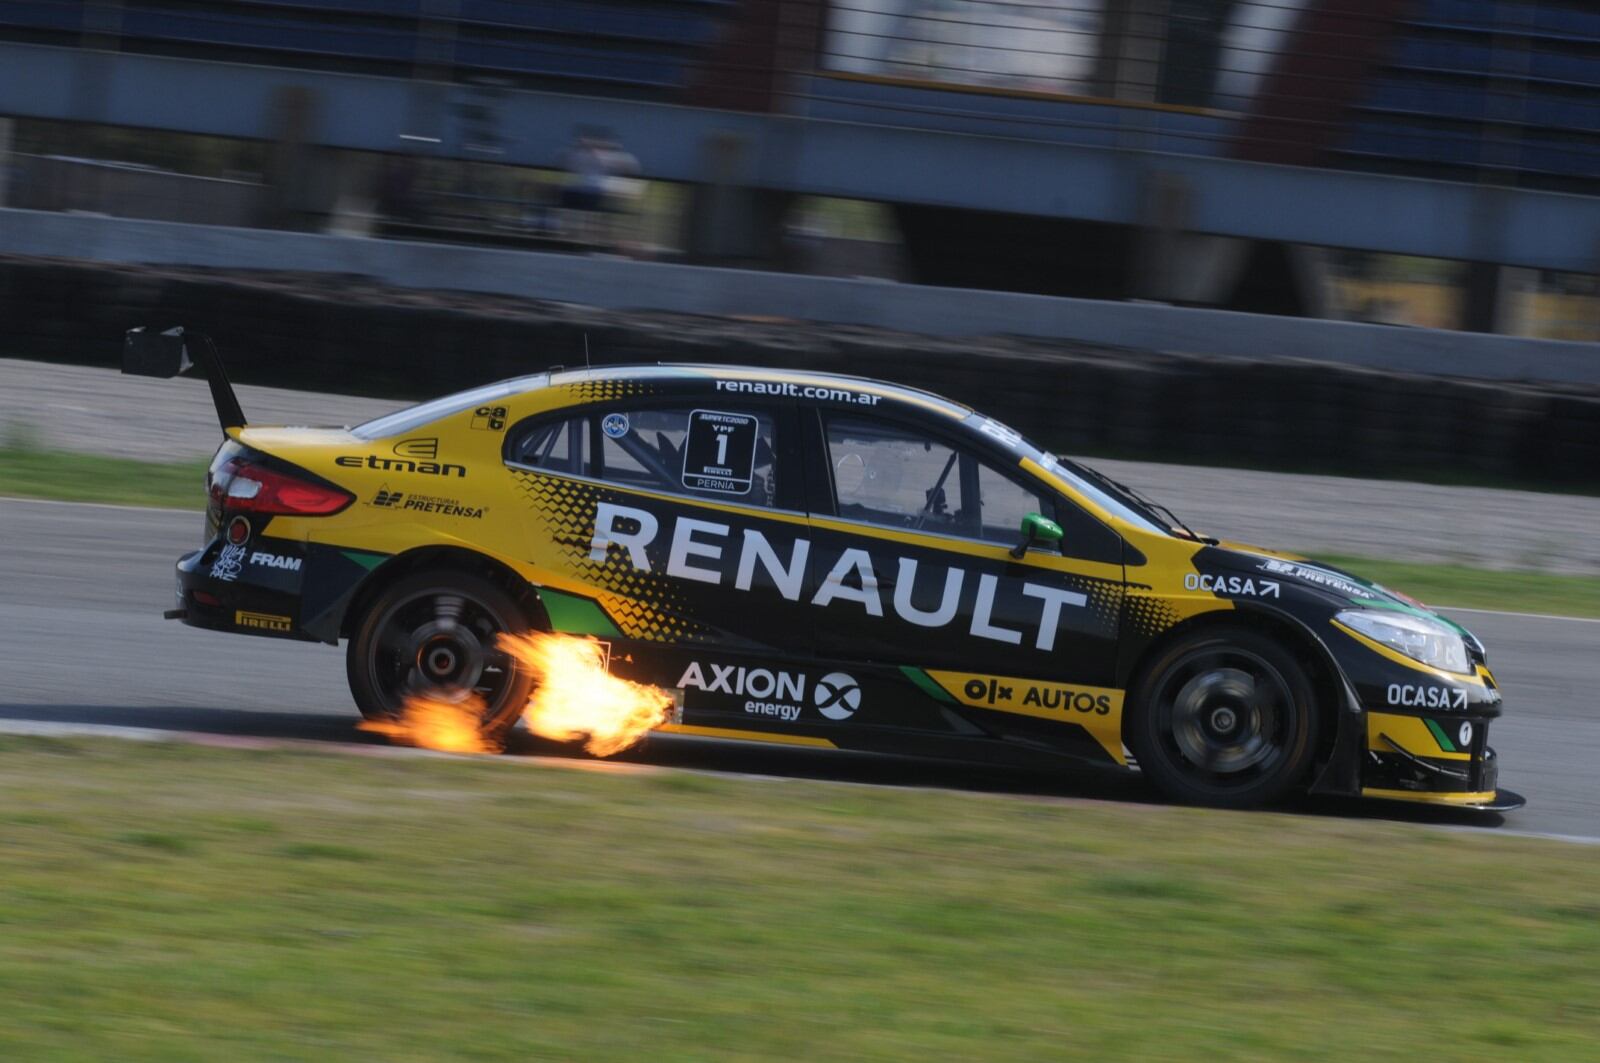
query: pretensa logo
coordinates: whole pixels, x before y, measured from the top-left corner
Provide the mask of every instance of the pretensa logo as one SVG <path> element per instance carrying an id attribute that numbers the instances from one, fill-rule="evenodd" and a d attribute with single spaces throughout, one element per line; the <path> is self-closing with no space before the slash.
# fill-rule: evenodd
<path id="1" fill-rule="evenodd" d="M 398 442 L 393 448 L 393 452 L 399 456 L 412 459 L 433 460 L 438 457 L 438 438 L 415 438 Z"/>
<path id="2" fill-rule="evenodd" d="M 630 421 L 626 414 L 619 413 L 610 413 L 602 421 L 602 430 L 607 437 L 614 439 L 619 439 L 627 435 L 630 429 Z"/>
<path id="3" fill-rule="evenodd" d="M 252 628 L 280 633 L 289 633 L 292 629 L 292 621 L 290 617 L 247 611 L 235 611 L 235 624 L 240 627 Z"/>
<path id="4" fill-rule="evenodd" d="M 836 672 L 823 676 L 816 684 L 813 691 L 813 700 L 817 709 L 826 717 L 833 720 L 845 720 L 852 716 L 860 706 L 861 692 L 858 682 L 848 674 Z"/>
<path id="5" fill-rule="evenodd" d="M 391 491 L 385 486 L 380 488 L 369 504 L 373 506 L 388 508 L 398 505 L 404 497 L 404 493 Z"/>

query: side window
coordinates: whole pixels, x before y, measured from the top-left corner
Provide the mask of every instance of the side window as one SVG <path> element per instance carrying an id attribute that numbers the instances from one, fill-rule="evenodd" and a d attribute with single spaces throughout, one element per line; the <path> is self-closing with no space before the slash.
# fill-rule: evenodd
<path id="1" fill-rule="evenodd" d="M 755 410 L 697 406 L 666 409 L 618 409 L 600 413 L 599 478 L 617 485 L 711 498 L 764 507 L 773 507 L 776 494 L 775 426 L 771 415 Z"/>
<path id="2" fill-rule="evenodd" d="M 826 424 L 826 438 L 839 517 L 897 528 L 908 528 L 946 534 L 973 535 L 978 529 L 977 512 L 961 506 L 960 453 L 943 443 L 912 428 L 848 417 L 828 417 Z"/>
<path id="3" fill-rule="evenodd" d="M 978 490 L 981 527 L 980 537 L 986 541 L 1012 545 L 1019 541 L 1021 522 L 1029 513 L 1037 513 L 1055 520 L 1052 501 L 1025 487 L 986 464 L 980 462 L 977 466 L 976 485 Z"/>
<path id="4" fill-rule="evenodd" d="M 508 462 L 519 466 L 572 475 L 583 475 L 587 473 L 588 440 L 587 419 L 578 417 L 546 421 L 534 424 L 512 440 L 508 450 Z"/>

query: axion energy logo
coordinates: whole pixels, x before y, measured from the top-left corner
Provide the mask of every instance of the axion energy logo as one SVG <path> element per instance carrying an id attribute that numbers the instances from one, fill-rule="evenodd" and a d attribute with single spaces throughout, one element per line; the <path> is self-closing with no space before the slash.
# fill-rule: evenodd
<path id="1" fill-rule="evenodd" d="M 838 721 L 850 718 L 860 706 L 861 694 L 859 685 L 853 677 L 841 672 L 834 672 L 824 676 L 816 684 L 813 691 L 813 702 L 820 713 L 827 718 Z"/>
<path id="2" fill-rule="evenodd" d="M 743 699 L 741 707 L 746 714 L 773 717 L 789 722 L 799 719 L 808 703 L 825 718 L 836 721 L 848 720 L 860 708 L 862 696 L 859 684 L 852 676 L 841 672 L 828 673 L 813 683 L 805 672 L 691 661 L 676 684 L 678 688 Z"/>

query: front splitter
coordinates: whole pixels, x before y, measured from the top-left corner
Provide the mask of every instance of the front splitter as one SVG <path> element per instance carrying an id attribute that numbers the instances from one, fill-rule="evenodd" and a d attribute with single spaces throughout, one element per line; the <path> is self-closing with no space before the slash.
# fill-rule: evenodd
<path id="1" fill-rule="evenodd" d="M 1472 793 L 1434 793 L 1384 789 L 1363 788 L 1361 794 L 1362 798 L 1390 801 L 1427 804 L 1437 806 L 1489 812 L 1504 812 L 1517 810 L 1525 806 L 1526 800 L 1522 795 L 1503 789 L 1490 792 Z"/>

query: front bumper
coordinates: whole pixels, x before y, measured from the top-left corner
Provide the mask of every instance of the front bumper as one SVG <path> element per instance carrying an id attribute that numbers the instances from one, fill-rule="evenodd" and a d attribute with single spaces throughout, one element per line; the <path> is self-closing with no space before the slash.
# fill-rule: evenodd
<path id="1" fill-rule="evenodd" d="M 1369 710 L 1359 792 L 1362 797 L 1490 811 L 1505 811 L 1521 807 L 1525 802 L 1521 796 L 1498 788 L 1499 758 L 1487 742 L 1491 713 L 1421 716 Z"/>

